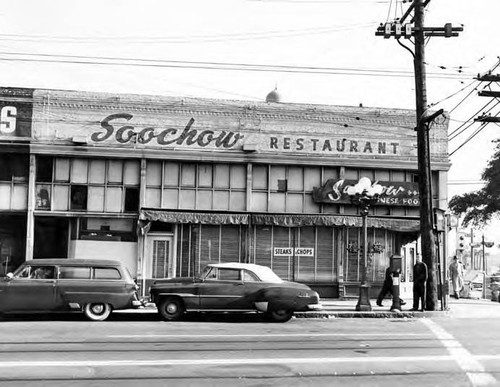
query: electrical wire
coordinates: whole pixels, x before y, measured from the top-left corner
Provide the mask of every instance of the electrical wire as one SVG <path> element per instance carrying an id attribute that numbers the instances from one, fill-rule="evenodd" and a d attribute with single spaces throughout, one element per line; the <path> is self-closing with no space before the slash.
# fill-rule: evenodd
<path id="1" fill-rule="evenodd" d="M 429 104 L 429 108 L 437 105 L 453 97 L 466 89 L 475 83 L 479 83 L 479 81 L 475 80 L 473 80 L 473 81 L 464 87 L 459 90 L 440 100 L 440 101 Z M 471 94 L 477 88 L 473 88 L 467 95 L 463 100 L 452 109 L 448 112 L 450 113 L 454 110 Z"/>
<path id="2" fill-rule="evenodd" d="M 483 124 L 466 140 L 452 152 L 449 155 L 450 157 L 469 142 L 486 127 L 487 123 L 483 122 Z"/>
<path id="3" fill-rule="evenodd" d="M 363 28 L 372 28 L 378 24 L 376 20 L 364 23 L 340 25 L 333 27 L 320 27 L 300 29 L 280 30 L 274 30 L 262 32 L 229 33 L 225 34 L 203 35 L 188 35 L 167 37 L 113 36 L 101 36 L 97 37 L 85 36 L 34 35 L 16 34 L 0 34 L 0 40 L 7 41 L 41 42 L 48 41 L 51 43 L 61 43 L 82 44 L 110 42 L 118 41 L 129 44 L 137 43 L 142 44 L 188 43 L 203 42 L 216 42 L 232 40 L 253 40 L 279 38 L 288 38 L 298 36 L 329 34 L 333 32 L 356 30 Z"/>
<path id="4" fill-rule="evenodd" d="M 464 124 L 460 126 L 451 133 L 448 136 L 450 141 L 452 140 L 462 133 L 471 126 L 474 122 L 474 121 L 468 126 L 465 129 L 461 130 L 461 129 L 464 125 L 472 120 L 482 111 L 489 105 L 494 101 L 493 99 L 488 102 L 481 108 L 468 119 Z M 487 112 L 491 111 L 494 107 L 498 105 L 498 101 L 497 104 L 493 106 L 486 111 Z"/>
<path id="5" fill-rule="evenodd" d="M 276 65 L 258 64 L 236 63 L 168 60 L 114 57 L 84 56 L 74 55 L 36 54 L 17 52 L 0 52 L 0 55 L 17 56 L 21 56 L 21 58 L 16 58 L 2 57 L 0 60 L 7 61 L 36 62 L 94 65 L 147 67 L 168 68 L 198 69 L 265 72 L 299 73 L 312 74 L 346 75 L 406 77 L 414 77 L 413 72 L 404 70 L 389 70 L 349 68 L 306 66 Z M 467 75 L 448 74 L 436 73 L 429 73 L 428 77 L 439 79 L 464 79 Z"/>

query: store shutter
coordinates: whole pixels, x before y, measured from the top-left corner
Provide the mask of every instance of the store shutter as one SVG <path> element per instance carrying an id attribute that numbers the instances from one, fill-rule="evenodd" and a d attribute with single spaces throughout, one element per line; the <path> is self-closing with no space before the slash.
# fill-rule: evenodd
<path id="1" fill-rule="evenodd" d="M 319 251 L 316 247 L 316 227 L 303 227 L 297 230 L 299 233 L 299 242 L 296 247 L 309 248 L 314 248 L 315 253 L 314 256 L 296 256 L 295 275 L 295 280 L 300 282 L 311 281 L 315 281 L 316 277 L 316 266 L 319 255 L 318 256 Z"/>
<path id="2" fill-rule="evenodd" d="M 317 248 L 316 257 L 317 261 L 316 274 L 316 282 L 332 282 L 337 280 L 335 273 L 334 244 L 333 246 L 334 236 L 334 227 L 319 227 L 316 229 L 317 233 Z"/>
<path id="3" fill-rule="evenodd" d="M 221 238 L 220 243 L 221 249 L 220 262 L 242 262 L 242 258 L 243 256 L 241 246 L 242 248 L 242 237 L 241 226 L 223 225 L 225 226 L 221 226 Z"/>
<path id="4" fill-rule="evenodd" d="M 292 256 L 274 256 L 272 269 L 279 277 L 285 280 L 292 280 Z M 292 247 L 290 235 L 290 228 L 284 227 L 273 227 L 273 247 L 285 248 Z"/>

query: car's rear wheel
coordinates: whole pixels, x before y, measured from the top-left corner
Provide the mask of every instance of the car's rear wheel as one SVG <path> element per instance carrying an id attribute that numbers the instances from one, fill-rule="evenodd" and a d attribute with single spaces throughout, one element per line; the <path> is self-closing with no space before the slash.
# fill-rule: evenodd
<path id="1" fill-rule="evenodd" d="M 268 315 L 269 319 L 275 322 L 285 322 L 289 321 L 292 317 L 293 315 L 293 311 L 288 310 L 284 309 L 272 309 L 267 312 L 267 317 Z"/>
<path id="2" fill-rule="evenodd" d="M 87 303 L 84 308 L 84 313 L 87 318 L 93 321 L 103 321 L 107 319 L 111 313 L 112 309 L 111 305 L 104 303 Z"/>
<path id="3" fill-rule="evenodd" d="M 180 319 L 183 314 L 185 310 L 184 305 L 181 299 L 177 297 L 169 297 L 162 299 L 158 306 L 158 311 L 161 316 L 164 320 L 171 321 L 176 321 Z"/>

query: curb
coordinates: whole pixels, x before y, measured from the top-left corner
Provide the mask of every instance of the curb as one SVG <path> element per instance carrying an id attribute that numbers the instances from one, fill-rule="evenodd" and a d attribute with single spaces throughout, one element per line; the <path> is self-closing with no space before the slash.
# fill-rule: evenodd
<path id="1" fill-rule="evenodd" d="M 387 311 L 365 312 L 334 311 L 332 312 L 326 311 L 324 312 L 295 312 L 294 315 L 297 318 L 321 318 L 325 319 L 332 318 L 399 318 L 403 319 L 422 318 L 426 318 L 440 316 L 447 316 L 449 315 L 448 311 L 437 311 L 415 312 L 411 311 L 405 312 L 406 311 L 398 312 Z"/>
<path id="2" fill-rule="evenodd" d="M 359 311 L 354 311 L 344 310 L 340 311 L 330 310 L 322 310 L 318 311 L 294 312 L 294 318 L 313 319 L 354 318 L 391 318 L 402 319 L 425 318 L 440 316 L 450 316 L 450 310 L 442 311 L 426 311 L 422 312 L 418 311 L 365 311 L 367 312 Z M 132 310 L 132 313 L 157 313 L 156 307 L 153 303 L 149 303 L 141 308 Z M 131 310 L 127 310 L 123 312 L 131 312 Z"/>

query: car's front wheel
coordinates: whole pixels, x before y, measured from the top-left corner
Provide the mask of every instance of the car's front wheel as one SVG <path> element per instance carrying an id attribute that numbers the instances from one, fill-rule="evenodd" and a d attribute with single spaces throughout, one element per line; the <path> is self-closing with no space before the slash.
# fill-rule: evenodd
<path id="1" fill-rule="evenodd" d="M 293 315 L 293 311 L 288 310 L 284 309 L 272 309 L 267 312 L 267 314 L 268 318 L 273 321 L 278 322 L 286 322 L 290 320 L 291 319 Z"/>
<path id="2" fill-rule="evenodd" d="M 161 316 L 164 320 L 171 321 L 176 321 L 180 319 L 183 314 L 185 310 L 184 305 L 181 299 L 177 297 L 167 297 L 160 302 L 158 306 L 158 311 Z"/>
<path id="3" fill-rule="evenodd" d="M 84 313 L 87 318 L 93 321 L 103 321 L 107 319 L 111 313 L 112 309 L 111 305 L 104 303 L 87 303 L 84 308 Z"/>

